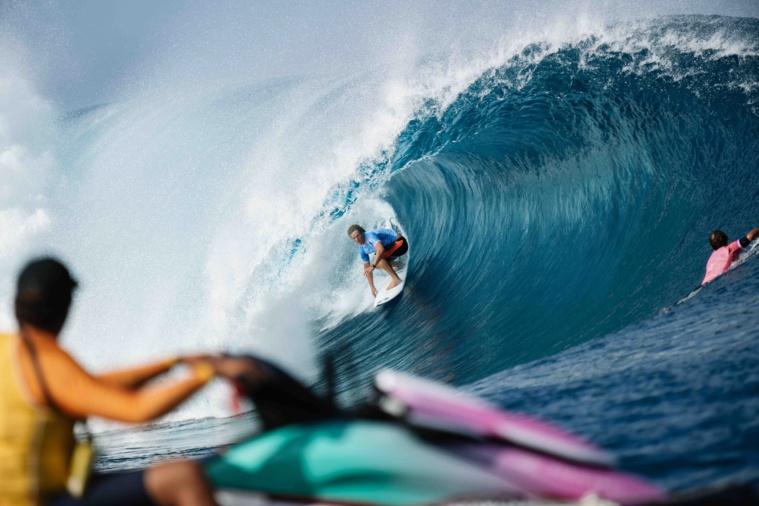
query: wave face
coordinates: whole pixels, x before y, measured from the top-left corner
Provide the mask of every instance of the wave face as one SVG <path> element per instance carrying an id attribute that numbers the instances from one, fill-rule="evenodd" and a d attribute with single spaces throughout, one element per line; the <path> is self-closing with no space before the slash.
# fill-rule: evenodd
<path id="1" fill-rule="evenodd" d="M 593 37 L 560 47 L 532 44 L 500 66 L 486 71 L 448 106 L 414 119 L 402 133 L 390 163 L 394 175 L 387 185 L 387 197 L 411 238 L 413 261 L 407 297 L 374 332 L 392 335 L 399 356 L 406 356 L 419 372 L 426 372 L 414 350 L 425 349 L 439 374 L 459 382 L 473 381 L 511 366 L 547 356 L 652 317 L 699 284 L 710 249 L 706 239 L 713 228 L 724 228 L 733 239 L 753 228 L 759 179 L 757 147 L 757 45 L 732 46 L 725 33 L 738 40 L 756 40 L 757 21 L 710 18 L 677 18 L 653 23 L 613 36 Z"/>
<path id="2" fill-rule="evenodd" d="M 394 176 L 386 184 L 387 197 L 410 236 L 412 263 L 404 299 L 386 312 L 355 317 L 325 334 L 327 342 L 350 340 L 358 363 L 390 365 L 459 384 L 505 408 L 537 414 L 575 430 L 619 455 L 622 465 L 676 491 L 745 484 L 757 491 L 756 454 L 757 363 L 759 359 L 757 247 L 744 254 L 741 264 L 685 300 L 681 300 L 703 279 L 710 231 L 721 227 L 734 240 L 757 226 L 756 205 L 759 198 L 759 92 L 759 21 L 716 18 L 672 18 L 557 47 L 532 44 L 499 67 L 488 70 L 444 108 L 432 102 L 401 134 L 389 163 Z"/>
<path id="3" fill-rule="evenodd" d="M 568 426 L 621 455 L 623 465 L 676 489 L 729 479 L 756 483 L 757 299 L 757 264 L 753 249 L 739 266 L 678 305 L 703 277 L 711 229 L 722 228 L 734 240 L 759 224 L 759 19 L 689 16 L 619 24 L 559 41 L 535 37 L 498 46 L 475 59 L 442 63 L 436 56 L 412 65 L 411 79 L 393 67 L 342 76 L 143 87 L 131 97 L 68 112 L 40 98 L 24 76 L 10 76 L 3 64 L 0 83 L 16 94 L 0 104 L 0 121 L 24 128 L 0 130 L 2 165 L 18 177 L 1 191 L 0 236 L 3 240 L 0 294 L 10 300 L 10 279 L 21 259 L 40 249 L 56 251 L 71 263 L 83 286 L 66 339 L 74 353 L 93 368 L 197 348 L 255 351 L 273 356 L 304 377 L 316 377 L 316 352 L 335 348 L 367 378 L 379 367 L 387 366 L 468 387 L 502 406 L 531 412 Z M 406 229 L 410 245 L 410 271 L 402 298 L 375 312 L 355 251 L 345 232 L 352 222 L 374 228 L 392 216 Z M 223 393 L 215 392 L 178 417 L 192 418 L 215 412 Z"/>

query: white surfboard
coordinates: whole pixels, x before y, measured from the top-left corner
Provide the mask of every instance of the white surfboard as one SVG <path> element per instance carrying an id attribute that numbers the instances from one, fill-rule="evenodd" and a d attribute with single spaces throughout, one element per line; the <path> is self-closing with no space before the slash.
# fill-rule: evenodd
<path id="1" fill-rule="evenodd" d="M 401 294 L 403 290 L 408 272 L 408 266 L 410 255 L 410 245 L 408 251 L 400 257 L 391 261 L 391 265 L 401 280 L 399 284 L 388 291 L 384 287 L 390 283 L 390 278 L 382 269 L 376 269 L 374 275 L 374 283 L 378 288 L 378 292 L 375 298 L 374 306 L 375 308 L 392 300 Z M 408 237 L 405 232 L 394 220 L 390 219 L 382 228 L 391 228 L 404 237 L 408 242 Z"/>

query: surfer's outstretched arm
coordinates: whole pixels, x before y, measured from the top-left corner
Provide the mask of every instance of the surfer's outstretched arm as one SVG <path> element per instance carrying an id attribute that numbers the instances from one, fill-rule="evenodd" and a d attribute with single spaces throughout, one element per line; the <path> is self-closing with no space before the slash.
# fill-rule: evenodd
<path id="1" fill-rule="evenodd" d="M 751 242 L 758 237 L 759 237 L 759 228 L 755 228 L 746 234 L 746 238 Z"/>
<path id="2" fill-rule="evenodd" d="M 375 267 L 368 262 L 364 262 L 364 274 L 366 277 L 370 287 L 373 296 L 376 296 L 377 290 L 374 285 L 373 276 L 373 272 Z"/>

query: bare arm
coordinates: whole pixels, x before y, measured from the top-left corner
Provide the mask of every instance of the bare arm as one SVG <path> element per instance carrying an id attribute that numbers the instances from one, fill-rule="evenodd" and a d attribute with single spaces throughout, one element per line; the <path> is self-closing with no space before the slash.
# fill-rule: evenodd
<path id="1" fill-rule="evenodd" d="M 213 376 L 213 367 L 205 362 L 196 364 L 190 376 L 184 379 L 157 386 L 129 388 L 103 380 L 88 373 L 69 356 L 63 353 L 45 357 L 41 361 L 52 397 L 60 409 L 72 417 L 81 418 L 96 416 L 118 421 L 134 423 L 148 421 L 168 413 L 206 384 Z"/>
<path id="2" fill-rule="evenodd" d="M 104 383 L 129 389 L 134 389 L 139 387 L 158 376 L 169 371 L 179 360 L 174 358 L 150 364 L 94 375 L 92 377 Z"/>
<path id="3" fill-rule="evenodd" d="M 366 277 L 373 295 L 375 295 L 377 291 L 374 285 L 373 280 L 373 273 L 374 267 L 368 262 L 364 262 L 364 274 Z"/>
<path id="4" fill-rule="evenodd" d="M 746 238 L 747 237 L 749 241 L 753 241 L 755 238 L 759 236 L 759 228 L 755 228 L 746 234 Z"/>
<path id="5" fill-rule="evenodd" d="M 376 265 L 382 258 L 382 256 L 385 250 L 384 246 L 381 241 L 377 241 L 374 246 L 375 246 L 376 256 L 374 257 L 375 259 L 374 264 L 376 267 Z"/>

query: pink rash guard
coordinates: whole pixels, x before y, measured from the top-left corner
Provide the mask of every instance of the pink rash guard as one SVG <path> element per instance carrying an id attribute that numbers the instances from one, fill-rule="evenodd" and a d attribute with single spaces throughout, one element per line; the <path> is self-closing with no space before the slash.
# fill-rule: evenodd
<path id="1" fill-rule="evenodd" d="M 708 260 L 705 277 L 701 284 L 706 284 L 724 272 L 729 268 L 733 261 L 737 260 L 741 250 L 744 248 L 741 244 L 741 240 L 737 240 L 714 251 Z"/>

